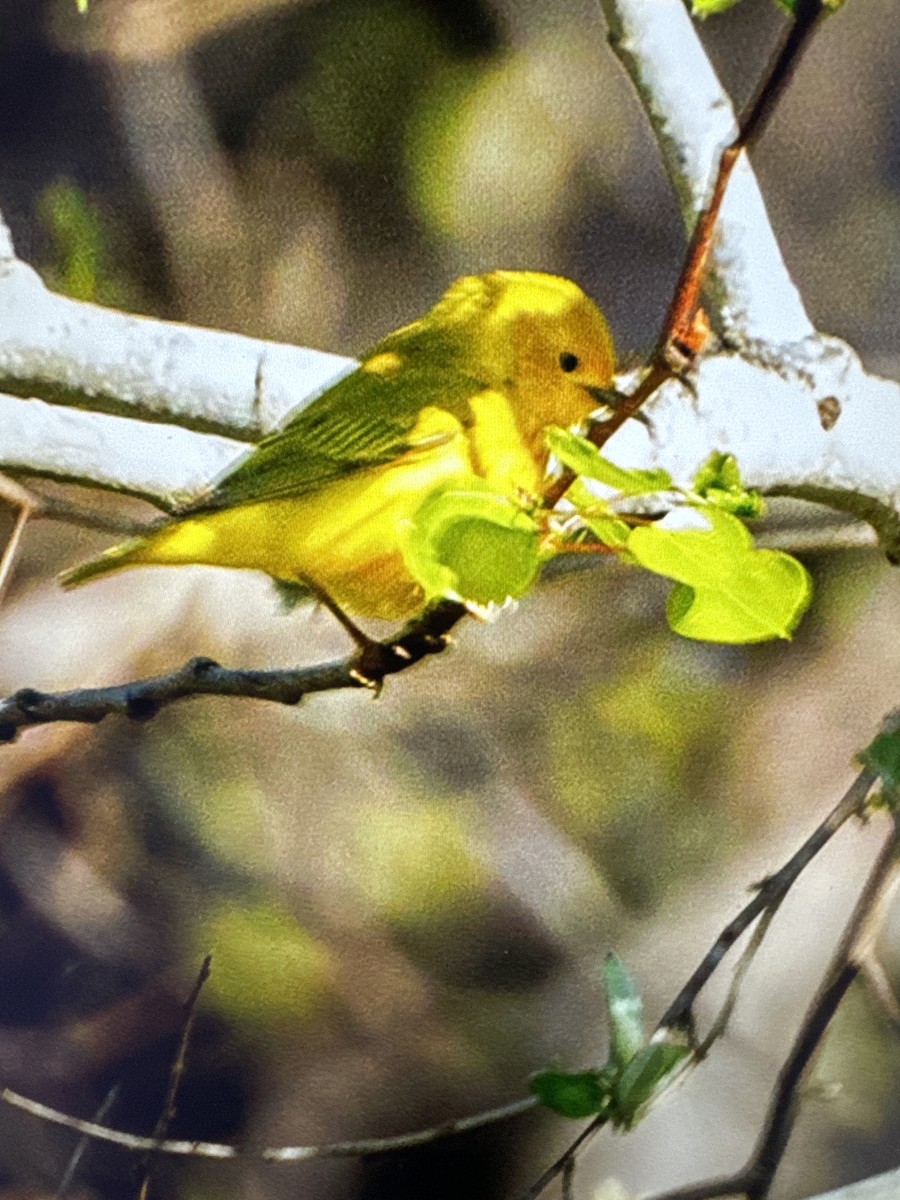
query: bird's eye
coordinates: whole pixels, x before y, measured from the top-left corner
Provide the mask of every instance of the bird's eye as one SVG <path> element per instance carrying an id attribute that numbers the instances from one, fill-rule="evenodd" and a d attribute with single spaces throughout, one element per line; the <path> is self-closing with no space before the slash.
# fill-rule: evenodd
<path id="1" fill-rule="evenodd" d="M 567 373 L 575 371 L 579 365 L 579 360 L 577 356 L 570 352 L 564 352 L 560 354 L 559 363 L 562 370 Z"/>

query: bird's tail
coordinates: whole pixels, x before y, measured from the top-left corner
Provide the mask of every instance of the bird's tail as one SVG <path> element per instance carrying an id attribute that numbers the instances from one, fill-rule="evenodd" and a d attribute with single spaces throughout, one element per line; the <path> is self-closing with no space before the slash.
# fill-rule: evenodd
<path id="1" fill-rule="evenodd" d="M 119 545 L 109 548 L 96 558 L 79 565 L 61 574 L 58 580 L 65 589 L 74 588 L 105 574 L 134 565 L 155 561 L 148 551 L 151 539 L 147 537 L 135 537 Z"/>

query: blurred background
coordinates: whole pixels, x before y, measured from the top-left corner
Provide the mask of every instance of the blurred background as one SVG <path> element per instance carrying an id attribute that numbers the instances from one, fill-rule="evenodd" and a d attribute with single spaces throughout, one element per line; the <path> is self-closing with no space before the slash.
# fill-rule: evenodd
<path id="1" fill-rule="evenodd" d="M 793 643 L 736 649 L 680 642 L 663 625 L 664 585 L 615 566 L 558 577 L 491 626 L 465 625 L 452 652 L 391 683 L 378 703 L 358 694 L 321 695 L 294 712 L 236 701 L 185 702 L 147 723 L 37 729 L 0 753 L 0 1082 L 72 1113 L 150 1134 L 161 1111 L 186 999 L 205 953 L 212 950 L 172 1135 L 263 1144 L 306 1143 L 400 1133 L 521 1097 L 534 1069 L 599 1065 L 606 1053 L 598 967 L 613 948 L 634 968 L 654 1020 L 754 881 L 781 863 L 850 781 L 852 758 L 898 699 L 897 576 L 870 551 L 833 549 L 805 557 L 818 587 L 813 607 Z M 551 270 L 576 278 L 607 310 L 625 359 L 636 362 L 654 340 L 685 241 L 652 141 L 591 0 L 92 0 L 86 17 L 71 0 L 3 0 L 0 4 L 0 204 L 20 252 L 55 289 L 100 303 L 350 354 L 427 308 L 456 274 L 501 266 Z M 818 326 L 850 339 L 870 366 L 896 376 L 900 264 L 900 25 L 893 0 L 866 0 L 827 20 L 755 161 L 786 256 Z M 207 568 L 133 572 L 63 596 L 54 574 L 105 544 L 97 533 L 37 522 L 0 615 L 0 688 L 81 686 L 161 671 L 196 653 L 243 666 L 313 662 L 348 650 L 330 618 L 304 609 L 285 615 L 266 580 Z M 877 822 L 844 831 L 790 900 L 749 978 L 730 1032 L 703 1070 L 629 1137 L 598 1137 L 579 1167 L 577 1195 L 591 1198 L 604 1178 L 649 1191 L 737 1167 L 753 1142 L 774 1076 L 883 830 Z M 152 1165 L 151 1197 L 372 1200 L 515 1197 L 579 1129 L 549 1115 L 532 1115 L 406 1154 L 286 1167 L 159 1160 Z M 838 1014 L 774 1195 L 789 1200 L 897 1163 L 900 1042 L 862 989 Z M 73 1164 L 76 1135 L 0 1108 L 0 1197 L 136 1197 L 143 1165 L 125 1151 L 92 1143 Z M 750 93 L 783 20 L 771 2 L 749 0 L 701 32 L 737 100 Z M 881 961 L 900 985 L 900 911 L 882 933 Z"/>

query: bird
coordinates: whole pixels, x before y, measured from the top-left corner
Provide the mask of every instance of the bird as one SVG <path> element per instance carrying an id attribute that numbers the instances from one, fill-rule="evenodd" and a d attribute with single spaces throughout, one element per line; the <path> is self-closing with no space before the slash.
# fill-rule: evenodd
<path id="1" fill-rule="evenodd" d="M 357 628 L 348 615 L 388 621 L 408 620 L 422 612 L 428 599 L 403 556 L 404 538 L 418 509 L 437 489 L 473 482 L 517 503 L 538 505 L 548 465 L 547 428 L 580 424 L 613 394 L 615 351 L 609 326 L 599 307 L 572 280 L 534 271 L 498 270 L 457 279 L 425 315 L 386 336 L 362 357 L 358 367 L 297 412 L 215 482 L 148 531 L 61 575 L 67 589 L 127 567 L 203 564 L 265 572 L 281 585 L 302 587 L 329 606 L 352 633 Z"/>

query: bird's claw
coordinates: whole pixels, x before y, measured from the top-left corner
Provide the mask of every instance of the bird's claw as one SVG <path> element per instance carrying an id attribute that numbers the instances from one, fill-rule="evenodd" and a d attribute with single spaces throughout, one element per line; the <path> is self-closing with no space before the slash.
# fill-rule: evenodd
<path id="1" fill-rule="evenodd" d="M 373 691 L 376 697 L 381 694 L 386 676 L 399 672 L 412 663 L 417 656 L 400 643 L 389 643 L 372 640 L 366 640 L 359 648 L 350 665 L 349 673 L 359 684 Z"/>

